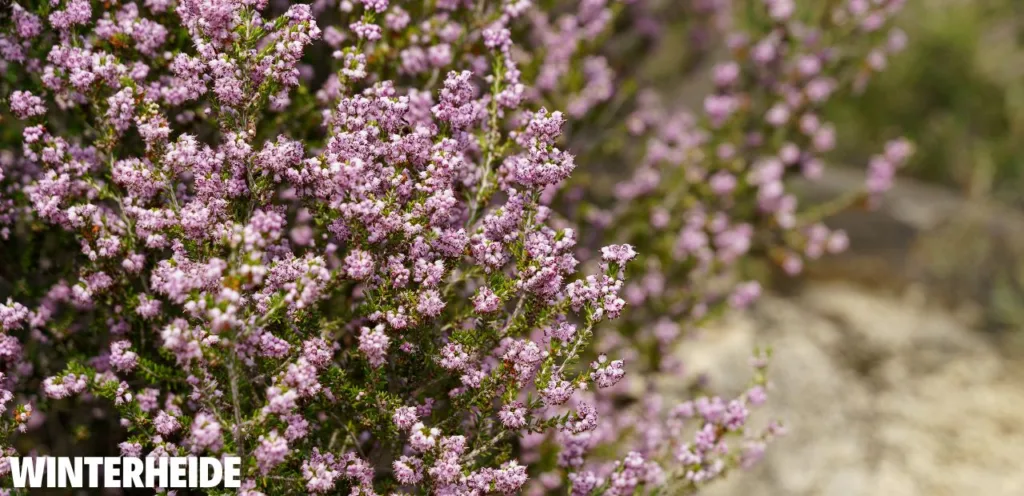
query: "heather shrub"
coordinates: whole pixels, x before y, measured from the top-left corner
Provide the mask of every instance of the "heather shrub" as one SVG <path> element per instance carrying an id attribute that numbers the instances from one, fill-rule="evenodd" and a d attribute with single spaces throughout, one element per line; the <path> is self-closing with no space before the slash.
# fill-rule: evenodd
<path id="1" fill-rule="evenodd" d="M 84 416 L 101 439 L 92 446 L 130 456 L 238 455 L 243 459 L 244 494 L 498 494 L 558 492 L 576 494 L 688 494 L 735 469 L 756 464 L 782 424 L 747 420 L 767 398 L 767 351 L 753 354 L 749 389 L 727 398 L 699 391 L 689 399 L 657 389 L 657 377 L 682 373 L 672 347 L 713 315 L 752 304 L 761 290 L 745 266 L 762 260 L 799 273 L 804 259 L 842 250 L 848 241 L 823 223 L 829 214 L 880 195 L 911 151 L 906 141 L 891 142 L 870 161 L 865 187 L 826 205 L 803 210 L 786 185 L 796 177 L 816 178 L 835 143 L 836 128 L 821 116 L 832 95 L 861 87 L 904 40 L 887 26 L 901 1 L 766 2 L 557 0 L 319 1 L 309 4 L 255 0 L 156 0 L 112 2 L 61 1 L 14 3 L 0 35 L 3 109 L 0 306 L 0 445 L 8 452 L 54 453 L 88 432 L 60 430 L 68 418 Z M 693 65 L 715 63 L 712 91 L 699 109 L 678 108 L 641 69 L 645 53 L 664 40 L 665 29 L 687 32 Z M 603 173 L 626 177 L 608 192 L 587 182 Z"/>

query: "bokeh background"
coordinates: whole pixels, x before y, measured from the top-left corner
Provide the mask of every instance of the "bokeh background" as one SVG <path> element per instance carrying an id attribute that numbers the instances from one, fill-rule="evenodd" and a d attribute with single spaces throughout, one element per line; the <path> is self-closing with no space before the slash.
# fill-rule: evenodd
<path id="1" fill-rule="evenodd" d="M 750 473 L 738 474 L 707 492 L 714 495 L 961 495 L 1012 496 L 1024 493 L 1024 212 L 1024 3 L 1019 0 L 910 0 L 899 22 L 911 41 L 864 93 L 836 104 L 832 117 L 841 133 L 839 159 L 852 166 L 864 163 L 879 142 L 904 134 L 917 144 L 917 154 L 878 211 L 843 214 L 829 224 L 849 230 L 852 243 L 848 254 L 816 261 L 798 281 L 777 278 L 770 295 L 749 313 L 728 318 L 681 349 L 691 372 L 704 373 L 723 391 L 740 391 L 746 378 L 736 366 L 756 344 L 771 344 L 774 350 L 772 413 L 787 422 L 790 434 L 772 447 L 764 465 Z M 852 168 L 835 170 L 806 195 L 826 197 L 854 185 L 862 177 Z"/>

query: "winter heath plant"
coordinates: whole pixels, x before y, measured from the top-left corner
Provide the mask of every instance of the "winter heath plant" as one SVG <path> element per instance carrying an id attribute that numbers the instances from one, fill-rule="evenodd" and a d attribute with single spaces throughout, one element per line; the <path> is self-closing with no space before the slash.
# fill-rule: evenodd
<path id="1" fill-rule="evenodd" d="M 819 177 L 837 133 L 822 115 L 832 95 L 859 90 L 904 43 L 889 21 L 903 3 L 896 0 L 682 0 L 318 0 L 308 3 L 267 0 L 22 0 L 0 18 L 0 247 L 0 450 L 54 454 L 35 432 L 44 424 L 63 425 L 69 412 L 85 412 L 95 426 L 116 419 L 88 456 L 241 456 L 244 495 L 313 494 L 689 494 L 734 469 L 753 466 L 783 428 L 777 421 L 752 422 L 753 412 L 768 399 L 767 353 L 755 352 L 749 389 L 729 397 L 658 390 L 655 378 L 682 374 L 674 344 L 721 311 L 749 306 L 763 290 L 743 269 L 746 261 L 769 260 L 794 275 L 806 260 L 845 249 L 846 236 L 825 226 L 828 215 L 883 193 L 913 149 L 904 141 L 889 142 L 869 165 L 864 188 L 826 205 L 801 209 L 790 183 Z M 712 88 L 700 108 L 682 109 L 636 74 L 646 52 L 670 29 L 687 29 L 695 52 L 713 60 Z M 609 192 L 576 181 L 611 169 L 623 179 Z"/>

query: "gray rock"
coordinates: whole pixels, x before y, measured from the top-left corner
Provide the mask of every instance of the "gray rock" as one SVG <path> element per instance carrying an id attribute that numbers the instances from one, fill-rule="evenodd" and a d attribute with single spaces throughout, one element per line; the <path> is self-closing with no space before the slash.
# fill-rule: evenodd
<path id="1" fill-rule="evenodd" d="M 775 352 L 770 368 L 772 387 L 769 407 L 757 415 L 784 420 L 789 433 L 771 446 L 763 463 L 757 468 L 707 488 L 705 494 L 716 496 L 733 495 L 939 496 L 948 495 L 1018 496 L 1024 494 L 1024 391 L 1020 366 L 999 352 L 985 335 L 969 329 L 949 312 L 923 303 L 921 297 L 885 295 L 838 283 L 809 283 L 795 296 L 784 298 L 768 296 L 752 311 L 729 318 L 706 332 L 701 339 L 683 344 L 680 353 L 691 372 L 709 372 L 713 388 L 729 394 L 741 391 L 749 378 L 747 358 L 756 345 L 771 345 Z"/>

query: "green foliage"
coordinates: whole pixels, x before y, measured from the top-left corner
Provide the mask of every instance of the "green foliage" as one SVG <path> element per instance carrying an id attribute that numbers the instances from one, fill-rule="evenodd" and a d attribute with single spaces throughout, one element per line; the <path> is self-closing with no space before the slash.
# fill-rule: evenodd
<path id="1" fill-rule="evenodd" d="M 1024 185 L 1024 4 L 1014 0 L 911 0 L 898 23 L 908 32 L 910 42 L 905 52 L 889 61 L 889 68 L 877 77 L 862 96 L 846 96 L 834 106 L 830 117 L 839 124 L 840 136 L 839 144 L 843 159 L 851 163 L 863 163 L 873 151 L 871 144 L 883 139 L 903 135 L 915 142 L 918 151 L 908 166 L 908 173 L 920 178 L 954 186 L 972 195 L 991 195 L 1024 206 L 1024 196 L 1019 192 Z"/>

